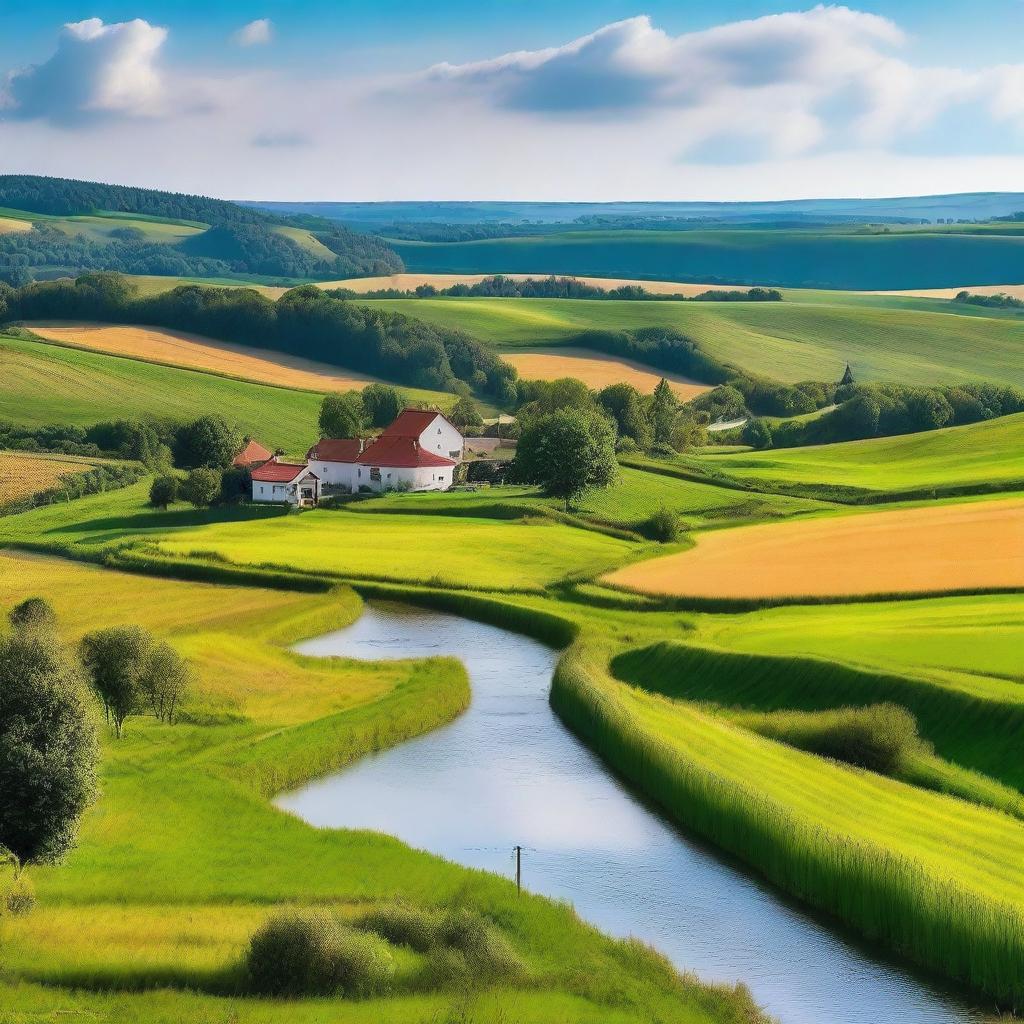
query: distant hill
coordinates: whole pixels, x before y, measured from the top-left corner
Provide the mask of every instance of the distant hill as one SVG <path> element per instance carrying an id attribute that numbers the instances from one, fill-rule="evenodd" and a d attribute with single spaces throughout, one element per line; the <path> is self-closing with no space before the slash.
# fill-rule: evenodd
<path id="1" fill-rule="evenodd" d="M 323 202 L 243 202 L 239 205 L 284 215 L 309 214 L 369 228 L 382 229 L 390 225 L 408 223 L 461 224 L 574 224 L 594 220 L 605 222 L 621 221 L 695 219 L 725 222 L 757 223 L 766 221 L 807 220 L 850 222 L 965 220 L 983 220 L 1024 210 L 1024 193 L 967 193 L 931 196 L 872 199 L 813 199 L 755 202 L 622 202 L 594 203 L 548 202 L 391 202 L 369 203 Z"/>
<path id="2" fill-rule="evenodd" d="M 135 274 L 217 277 L 252 275 L 288 281 L 399 273 L 404 267 L 394 250 L 381 238 L 352 231 L 336 222 L 307 216 L 295 219 L 207 197 L 77 180 L 23 175 L 0 175 L 0 211 L 7 221 L 30 221 L 31 230 L 0 233 L 0 279 L 13 284 L 88 270 L 111 270 Z"/>

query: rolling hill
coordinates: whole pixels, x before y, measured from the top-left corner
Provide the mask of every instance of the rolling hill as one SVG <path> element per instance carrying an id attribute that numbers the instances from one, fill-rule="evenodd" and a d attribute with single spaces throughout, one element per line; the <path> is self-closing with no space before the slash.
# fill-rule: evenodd
<path id="1" fill-rule="evenodd" d="M 831 305 L 823 302 L 735 303 L 644 301 L 444 298 L 408 300 L 359 300 L 361 304 L 402 312 L 430 322 L 460 328 L 501 348 L 573 345 L 584 331 L 668 327 L 691 337 L 713 356 L 756 374 L 791 383 L 806 379 L 838 380 L 849 361 L 858 380 L 896 380 L 906 383 L 930 384 L 986 379 L 1024 387 L 1024 320 L 1007 317 L 972 317 L 879 305 Z"/>

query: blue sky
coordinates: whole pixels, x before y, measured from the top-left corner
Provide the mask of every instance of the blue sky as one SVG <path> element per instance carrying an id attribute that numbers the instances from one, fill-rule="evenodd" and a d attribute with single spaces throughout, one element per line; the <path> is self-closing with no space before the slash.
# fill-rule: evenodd
<path id="1" fill-rule="evenodd" d="M 1024 57 L 1018 55 L 1024 22 L 1023 0 L 988 0 L 972 3 L 869 3 L 821 7 L 739 1 L 717 3 L 493 0 L 417 3 L 398 0 L 286 2 L 40 2 L 0 6 L 0 170 L 73 175 L 242 198 L 309 199 L 708 199 L 897 194 L 1019 188 L 1024 170 Z"/>

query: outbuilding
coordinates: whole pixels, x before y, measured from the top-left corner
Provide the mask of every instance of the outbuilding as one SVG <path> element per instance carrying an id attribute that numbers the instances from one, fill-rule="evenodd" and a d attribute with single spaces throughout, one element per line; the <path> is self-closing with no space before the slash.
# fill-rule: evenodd
<path id="1" fill-rule="evenodd" d="M 276 459 L 272 459 L 252 471 L 252 498 L 253 502 L 286 503 L 299 507 L 312 507 L 318 503 L 320 495 L 320 480 L 307 465 L 280 461 Z"/>

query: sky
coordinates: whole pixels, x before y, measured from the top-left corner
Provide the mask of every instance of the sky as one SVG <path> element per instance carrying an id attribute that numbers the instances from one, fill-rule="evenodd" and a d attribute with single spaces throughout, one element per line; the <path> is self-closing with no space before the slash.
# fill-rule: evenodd
<path id="1" fill-rule="evenodd" d="M 736 200 L 1020 190 L 1024 179 L 1024 0 L 918 0 L 813 6 L 786 3 L 586 0 L 434 0 L 315 0 L 279 2 L 128 0 L 89 3 L 55 0 L 17 4 L 0 0 L 0 173 L 52 174 L 242 199 L 328 201 L 435 200 Z"/>

